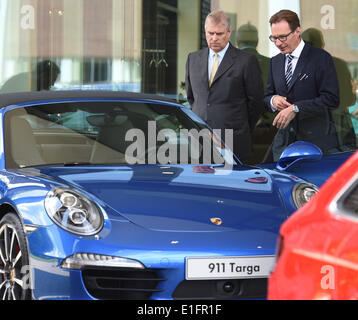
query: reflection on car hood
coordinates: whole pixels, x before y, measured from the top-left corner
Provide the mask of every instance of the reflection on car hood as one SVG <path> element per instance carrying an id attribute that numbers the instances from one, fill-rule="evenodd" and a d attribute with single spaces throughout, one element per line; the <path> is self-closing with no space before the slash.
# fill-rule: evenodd
<path id="1" fill-rule="evenodd" d="M 276 233 L 288 214 L 281 200 L 278 189 L 271 176 L 261 169 L 240 166 L 231 171 L 222 170 L 218 167 L 197 166 L 185 165 L 181 166 L 137 165 L 137 166 L 49 168 L 41 168 L 41 173 L 91 193 L 119 213 L 118 216 L 110 216 L 111 219 L 119 219 L 123 217 L 139 226 L 153 230 L 194 232 L 192 231 L 207 232 L 246 230 L 264 230 Z M 220 218 L 222 222 L 220 228 L 212 222 L 210 218 Z"/>

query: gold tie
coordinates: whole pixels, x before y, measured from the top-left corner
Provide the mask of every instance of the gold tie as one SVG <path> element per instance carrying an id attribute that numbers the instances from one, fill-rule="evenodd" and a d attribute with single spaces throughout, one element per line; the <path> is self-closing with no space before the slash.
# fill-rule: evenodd
<path id="1" fill-rule="evenodd" d="M 213 80 L 218 69 L 218 55 L 219 54 L 215 53 L 215 59 L 214 63 L 212 67 L 211 74 L 209 82 L 209 87 L 211 87 Z"/>

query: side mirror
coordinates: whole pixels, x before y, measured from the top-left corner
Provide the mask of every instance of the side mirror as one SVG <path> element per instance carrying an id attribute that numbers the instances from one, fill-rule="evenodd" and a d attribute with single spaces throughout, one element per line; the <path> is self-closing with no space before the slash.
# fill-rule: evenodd
<path id="1" fill-rule="evenodd" d="M 284 171 L 291 167 L 298 162 L 303 161 L 320 161 L 323 155 L 321 149 L 315 145 L 311 143 L 302 141 L 298 141 L 291 144 L 285 148 L 280 157 L 277 163 L 276 168 Z"/>

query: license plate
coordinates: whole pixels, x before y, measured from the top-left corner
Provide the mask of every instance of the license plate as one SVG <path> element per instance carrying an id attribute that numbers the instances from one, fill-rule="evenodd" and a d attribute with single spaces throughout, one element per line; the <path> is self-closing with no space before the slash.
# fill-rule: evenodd
<path id="1" fill-rule="evenodd" d="M 269 276 L 275 264 L 275 256 L 247 256 L 243 257 L 212 257 L 186 258 L 186 279 L 189 280 L 222 279 L 256 278 L 265 278 Z"/>

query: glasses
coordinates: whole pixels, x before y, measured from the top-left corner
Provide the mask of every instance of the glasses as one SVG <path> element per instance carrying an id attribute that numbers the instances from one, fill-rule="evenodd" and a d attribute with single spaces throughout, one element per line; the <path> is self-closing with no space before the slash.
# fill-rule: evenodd
<path id="1" fill-rule="evenodd" d="M 276 37 L 272 35 L 269 36 L 270 41 L 275 42 L 278 40 L 282 41 L 280 42 L 285 42 L 290 34 L 291 34 L 296 30 L 292 31 L 289 33 L 285 35 L 281 35 Z"/>

